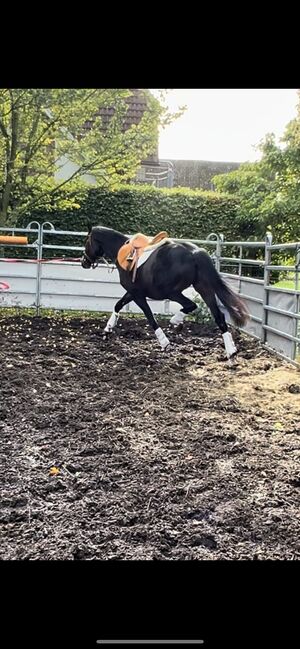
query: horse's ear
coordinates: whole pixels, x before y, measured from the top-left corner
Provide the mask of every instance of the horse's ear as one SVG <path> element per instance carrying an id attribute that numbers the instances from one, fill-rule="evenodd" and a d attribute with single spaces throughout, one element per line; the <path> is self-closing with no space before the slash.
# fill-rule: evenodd
<path id="1" fill-rule="evenodd" d="M 88 236 L 91 232 L 92 230 L 92 226 L 90 223 L 88 226 Z"/>

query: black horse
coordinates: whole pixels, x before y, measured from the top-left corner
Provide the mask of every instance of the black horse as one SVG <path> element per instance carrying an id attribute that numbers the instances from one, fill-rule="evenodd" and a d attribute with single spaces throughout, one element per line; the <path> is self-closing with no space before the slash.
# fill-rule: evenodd
<path id="1" fill-rule="evenodd" d="M 183 295 L 182 291 L 191 286 L 199 293 L 209 308 L 222 333 L 228 359 L 237 352 L 228 328 L 220 303 L 225 307 L 235 324 L 242 327 L 248 319 L 248 311 L 241 299 L 229 288 L 215 268 L 210 256 L 202 249 L 191 243 L 168 241 L 153 251 L 149 257 L 138 269 L 134 280 L 131 272 L 122 268 L 118 263 L 117 256 L 120 249 L 128 240 L 128 236 L 112 229 L 100 226 L 96 226 L 90 229 L 85 245 L 85 250 L 81 262 L 83 268 L 95 267 L 101 258 L 106 257 L 115 262 L 119 272 L 120 282 L 126 292 L 122 298 L 118 300 L 105 328 L 106 332 L 110 332 L 117 323 L 119 311 L 130 301 L 134 301 L 143 312 L 156 335 L 163 350 L 169 345 L 169 341 L 155 319 L 146 299 L 162 300 L 167 299 L 178 302 L 183 308 L 171 318 L 171 323 L 176 326 L 182 323 L 185 316 L 195 310 L 198 305 Z"/>

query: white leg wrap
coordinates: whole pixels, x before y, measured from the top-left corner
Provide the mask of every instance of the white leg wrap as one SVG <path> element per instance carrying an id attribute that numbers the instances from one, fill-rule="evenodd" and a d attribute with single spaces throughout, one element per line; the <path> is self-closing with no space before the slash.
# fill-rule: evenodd
<path id="1" fill-rule="evenodd" d="M 174 314 L 170 320 L 170 323 L 175 326 L 176 326 L 182 323 L 184 319 L 186 314 L 185 315 L 182 311 L 178 311 L 175 315 Z"/>
<path id="2" fill-rule="evenodd" d="M 106 332 L 111 332 L 117 323 L 118 319 L 118 314 L 113 311 L 110 317 L 104 330 Z"/>
<path id="3" fill-rule="evenodd" d="M 165 335 L 161 328 L 158 328 L 155 332 L 155 334 L 163 350 L 171 343 Z"/>
<path id="4" fill-rule="evenodd" d="M 226 353 L 228 358 L 230 358 L 237 350 L 235 346 L 231 335 L 230 332 L 225 332 L 227 333 L 222 334 L 225 346 Z"/>

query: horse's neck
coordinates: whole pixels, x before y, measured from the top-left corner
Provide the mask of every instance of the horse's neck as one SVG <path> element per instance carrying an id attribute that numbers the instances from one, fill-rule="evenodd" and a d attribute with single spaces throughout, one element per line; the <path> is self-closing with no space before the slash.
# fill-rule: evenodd
<path id="1" fill-rule="evenodd" d="M 127 237 L 121 233 L 113 230 L 108 230 L 103 239 L 103 245 L 105 252 L 111 259 L 116 260 L 118 252 L 122 245 L 127 241 Z"/>

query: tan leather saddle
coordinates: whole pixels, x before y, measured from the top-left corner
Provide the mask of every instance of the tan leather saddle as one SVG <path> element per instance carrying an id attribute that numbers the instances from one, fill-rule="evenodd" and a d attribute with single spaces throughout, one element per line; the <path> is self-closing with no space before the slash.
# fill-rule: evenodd
<path id="1" fill-rule="evenodd" d="M 118 253 L 117 258 L 118 263 L 123 269 L 133 273 L 133 282 L 135 279 L 138 260 L 144 252 L 155 248 L 162 244 L 165 240 L 169 240 L 167 232 L 163 231 L 153 237 L 149 237 L 141 233 L 135 235 L 121 247 Z"/>

